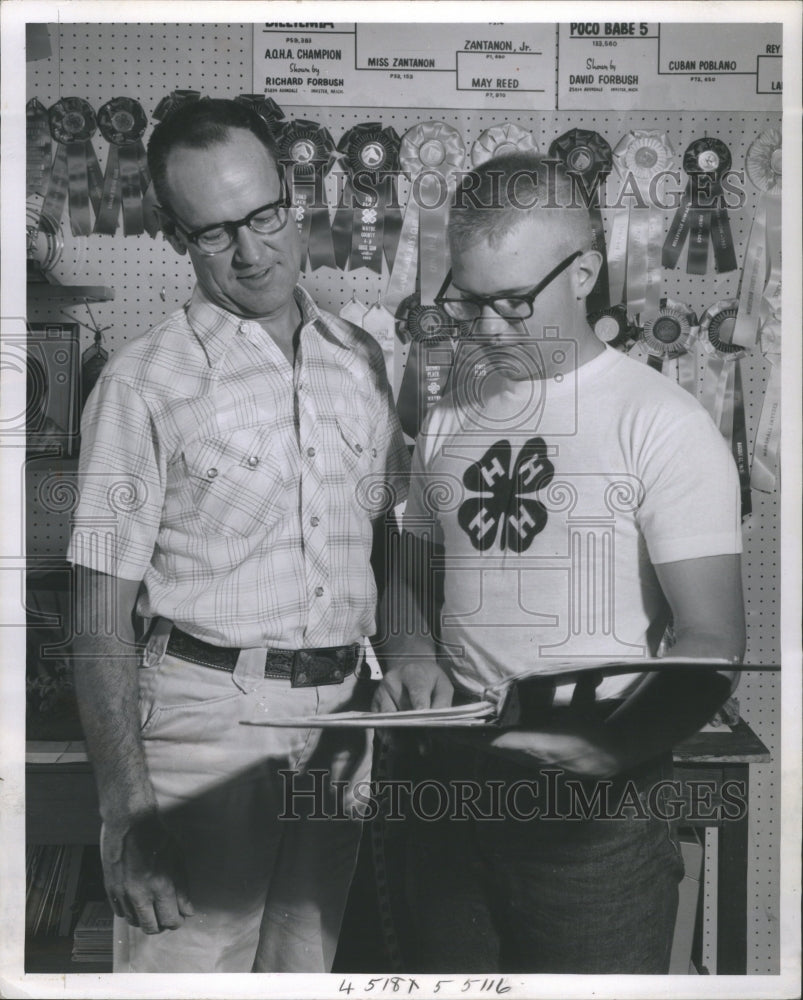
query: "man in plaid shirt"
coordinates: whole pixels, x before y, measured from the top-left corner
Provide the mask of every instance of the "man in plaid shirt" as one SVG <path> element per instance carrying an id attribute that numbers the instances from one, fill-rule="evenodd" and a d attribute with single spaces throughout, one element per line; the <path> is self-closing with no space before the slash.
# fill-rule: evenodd
<path id="1" fill-rule="evenodd" d="M 115 971 L 329 971 L 360 839 L 359 817 L 317 821 L 309 817 L 334 790 L 333 779 L 357 781 L 369 774 L 370 752 L 363 735 L 242 725 L 262 718 L 327 713 L 358 701 L 365 636 L 373 635 L 386 512 L 404 497 L 408 457 L 389 394 L 381 350 L 365 332 L 323 311 L 298 284 L 301 250 L 271 136 L 258 114 L 233 101 L 203 100 L 180 108 L 153 132 L 148 151 L 163 231 L 178 254 L 189 253 L 198 283 L 187 305 L 117 352 L 106 367 L 83 413 L 79 503 L 69 555 L 76 568 L 81 629 L 76 641 L 76 688 L 100 796 L 102 861 L 115 919 Z M 308 795 L 292 802 L 293 818 L 279 819 L 288 804 L 282 770 L 309 778 Z"/>

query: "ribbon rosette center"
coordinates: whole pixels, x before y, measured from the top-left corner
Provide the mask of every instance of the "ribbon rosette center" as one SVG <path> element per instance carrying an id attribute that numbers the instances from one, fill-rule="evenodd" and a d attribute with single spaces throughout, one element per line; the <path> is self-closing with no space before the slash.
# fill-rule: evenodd
<path id="1" fill-rule="evenodd" d="M 315 148 L 313 144 L 306 140 L 300 140 L 292 145 L 290 152 L 293 159 L 299 163 L 309 163 L 315 158 Z"/>
<path id="2" fill-rule="evenodd" d="M 591 150 L 584 146 L 578 146 L 569 152 L 567 158 L 567 168 L 572 171 L 583 173 L 590 169 L 595 162 L 595 158 Z"/>
<path id="3" fill-rule="evenodd" d="M 669 344 L 673 344 L 680 338 L 682 331 L 681 325 L 674 317 L 662 316 L 653 324 L 652 331 L 654 337 L 662 343 Z"/>
<path id="4" fill-rule="evenodd" d="M 135 124 L 134 117 L 128 111 L 120 110 L 111 115 L 111 124 L 116 131 L 123 132 L 127 132 L 133 128 Z"/>
<path id="5" fill-rule="evenodd" d="M 698 164 L 701 170 L 706 173 L 713 173 L 719 168 L 720 162 L 718 155 L 714 150 L 709 149 L 701 152 L 698 157 Z"/>
<path id="6" fill-rule="evenodd" d="M 369 142 L 360 151 L 360 158 L 365 167 L 370 170 L 375 170 L 380 168 L 384 163 L 386 159 L 385 151 L 381 144 L 374 142 Z"/>
<path id="7" fill-rule="evenodd" d="M 442 143 L 434 138 L 426 141 L 420 146 L 418 151 L 421 162 L 426 166 L 432 167 L 440 165 L 446 160 L 446 152 Z"/>

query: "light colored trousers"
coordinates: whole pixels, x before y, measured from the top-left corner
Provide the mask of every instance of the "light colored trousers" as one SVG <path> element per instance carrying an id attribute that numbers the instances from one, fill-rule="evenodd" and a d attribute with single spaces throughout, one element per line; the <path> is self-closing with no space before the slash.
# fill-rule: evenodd
<path id="1" fill-rule="evenodd" d="M 164 652 L 167 636 L 157 636 L 148 644 L 140 671 L 140 703 L 143 746 L 162 817 L 181 844 L 195 913 L 180 928 L 149 936 L 115 917 L 114 972 L 328 972 L 331 968 L 359 844 L 361 823 L 351 795 L 354 784 L 370 781 L 370 731 L 273 728 L 241 725 L 241 720 L 326 713 L 352 707 L 366 686 L 351 676 L 341 685 L 292 689 L 288 680 L 264 679 L 265 650 L 242 650 L 233 674 L 189 663 Z M 349 781 L 349 792 L 330 784 L 332 779 Z"/>

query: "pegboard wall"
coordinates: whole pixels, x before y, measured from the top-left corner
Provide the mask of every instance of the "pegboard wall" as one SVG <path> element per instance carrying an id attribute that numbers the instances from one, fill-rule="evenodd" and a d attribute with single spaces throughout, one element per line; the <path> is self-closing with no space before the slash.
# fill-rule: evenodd
<path id="1" fill-rule="evenodd" d="M 136 97 L 150 116 L 162 97 L 175 89 L 197 89 L 204 95 L 230 97 L 252 92 L 252 30 L 250 25 L 51 24 L 51 58 L 28 64 L 27 99 L 35 97 L 47 107 L 62 97 L 81 96 L 96 109 L 114 96 Z M 731 150 L 735 168 L 743 165 L 750 142 L 767 127 L 780 127 L 780 117 L 761 113 L 672 112 L 556 112 L 548 113 L 360 108 L 294 108 L 285 104 L 286 116 L 312 119 L 327 127 L 336 141 L 353 125 L 370 120 L 393 126 L 400 135 L 419 122 L 438 118 L 459 129 L 468 147 L 486 127 L 509 120 L 531 131 L 541 151 L 570 127 L 598 130 L 613 147 L 629 129 L 664 129 L 678 157 L 692 140 L 706 134 L 723 140 Z M 109 285 L 115 289 L 115 300 L 91 307 L 100 325 L 112 324 L 104 343 L 110 351 L 144 332 L 186 301 L 194 282 L 188 257 L 178 257 L 162 238 L 124 237 L 121 228 L 115 236 L 73 237 L 55 273 L 62 282 Z M 737 691 L 742 715 L 773 754 L 773 764 L 753 765 L 751 779 L 747 973 L 776 974 L 779 968 L 779 784 L 780 682 L 776 675 L 746 672 Z M 744 582 L 748 627 L 747 663 L 776 663 L 779 659 L 778 495 L 753 492 L 753 513 L 744 523 Z M 367 306 L 375 302 L 387 284 L 387 272 L 380 276 L 365 268 L 344 273 L 327 267 L 302 275 L 302 281 L 321 306 L 336 312 L 354 295 Z M 692 276 L 685 273 L 685 252 L 676 271 L 664 271 L 662 293 L 688 305 L 699 314 L 719 301 L 737 296 L 739 271 Z M 757 349 L 742 361 L 748 440 L 751 446 L 761 409 L 768 367 Z M 758 194 L 748 181 L 744 208 L 729 211 L 740 266 Z M 30 312 L 31 321 L 65 319 L 53 305 Z M 704 953 L 709 972 L 715 972 L 713 937 L 708 919 Z M 103 168 L 109 147 L 98 135 L 93 142 Z M 72 306 L 66 311 L 84 323 L 89 319 L 82 306 Z M 89 345 L 92 334 L 84 330 L 82 348 Z M 402 181 L 399 192 L 403 205 L 407 189 Z M 666 212 L 665 232 L 672 213 Z"/>

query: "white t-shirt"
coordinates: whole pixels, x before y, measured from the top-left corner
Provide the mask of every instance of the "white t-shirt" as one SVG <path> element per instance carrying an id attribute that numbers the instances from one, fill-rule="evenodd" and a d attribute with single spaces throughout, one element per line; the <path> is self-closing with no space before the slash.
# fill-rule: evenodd
<path id="1" fill-rule="evenodd" d="M 676 383 L 610 348 L 589 362 L 556 378 L 515 382 L 491 373 L 467 391 L 455 391 L 430 411 L 416 445 L 404 528 L 445 546 L 445 573 L 441 631 L 455 683 L 476 696 L 494 681 L 561 659 L 606 660 L 655 655 L 669 614 L 652 564 L 741 552 L 739 485 L 735 465 L 723 438 L 701 406 Z M 618 697 L 634 687 L 638 674 L 606 678 L 596 693 L 598 698 Z M 559 686 L 555 702 L 568 700 L 572 686 Z"/>

